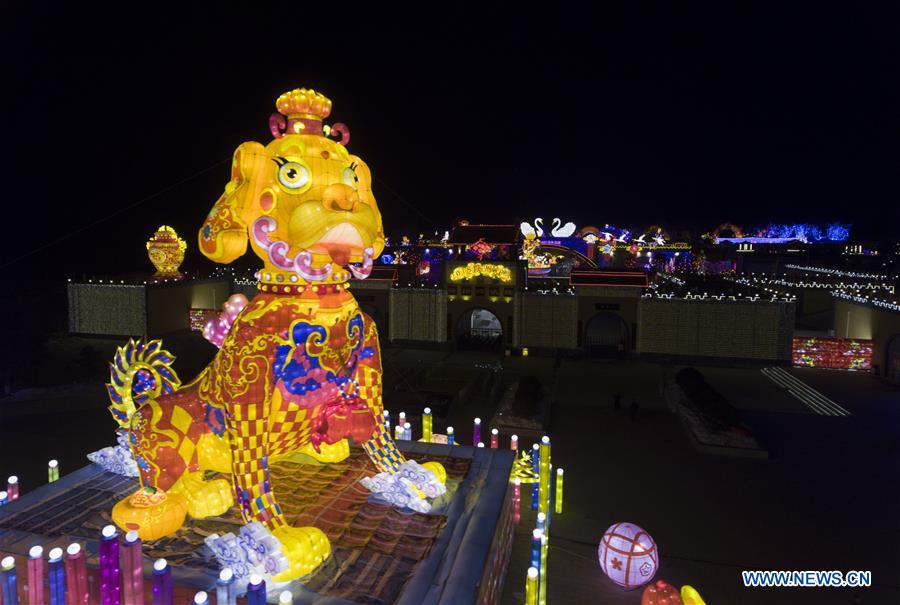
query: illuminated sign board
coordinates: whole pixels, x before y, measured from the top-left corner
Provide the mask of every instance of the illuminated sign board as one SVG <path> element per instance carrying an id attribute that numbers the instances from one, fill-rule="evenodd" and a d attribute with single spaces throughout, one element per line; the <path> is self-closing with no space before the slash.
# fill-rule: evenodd
<path id="1" fill-rule="evenodd" d="M 513 282 L 514 278 L 513 272 L 508 265 L 497 263 L 475 262 L 469 262 L 465 264 L 457 264 L 454 266 L 448 266 L 449 276 L 449 280 L 453 282 L 467 281 L 479 278 L 483 278 L 509 284 Z"/>
<path id="2" fill-rule="evenodd" d="M 871 371 L 873 353 L 873 340 L 808 337 L 793 337 L 792 361 L 794 366 L 834 369 L 860 370 Z"/>
<path id="3" fill-rule="evenodd" d="M 685 242 L 674 242 L 661 244 L 649 243 L 638 243 L 636 240 L 631 242 L 610 242 L 612 247 L 615 249 L 629 250 L 633 245 L 637 245 L 642 250 L 648 250 L 652 251 L 659 250 L 690 250 L 690 244 Z M 543 239 L 541 243 L 545 243 Z"/>
<path id="4" fill-rule="evenodd" d="M 196 308 L 191 308 L 189 311 L 189 317 L 190 329 L 193 331 L 202 331 L 206 323 L 211 317 L 215 317 L 217 313 L 214 309 Z"/>

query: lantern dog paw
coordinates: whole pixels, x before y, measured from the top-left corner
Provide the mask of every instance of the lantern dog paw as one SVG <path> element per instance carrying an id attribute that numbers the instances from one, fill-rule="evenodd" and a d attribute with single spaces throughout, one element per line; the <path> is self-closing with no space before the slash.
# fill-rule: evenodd
<path id="1" fill-rule="evenodd" d="M 229 263 L 245 253 L 249 245 L 265 264 L 258 274 L 259 294 L 249 302 L 234 296 L 226 305 L 226 316 L 205 331 L 219 349 L 212 363 L 184 387 L 171 367 L 174 357 L 157 342 L 132 341 L 119 350 L 111 367 L 110 395 L 112 416 L 127 430 L 144 491 L 170 504 L 139 497 L 139 513 L 130 498 L 117 505 L 112 518 L 122 527 L 137 526 L 142 538 L 153 539 L 177 530 L 186 513 L 194 517 L 217 515 L 237 503 L 246 522 L 262 522 L 281 540 L 290 566 L 278 579 L 293 578 L 311 571 L 330 554 L 327 537 L 316 528 L 294 528 L 287 526 L 269 476 L 270 462 L 300 451 L 327 463 L 347 458 L 349 438 L 362 445 L 380 472 L 396 472 L 405 461 L 385 429 L 383 419 L 380 351 L 375 323 L 361 312 L 347 285 L 349 277 L 366 278 L 385 244 L 381 218 L 371 187 L 371 175 L 364 161 L 346 151 L 350 131 L 344 125 L 322 126 L 331 109 L 331 101 L 313 90 L 298 89 L 279 96 L 270 126 L 274 139 L 266 145 L 254 142 L 241 143 L 234 154 L 230 180 L 197 235 L 200 251 L 215 262 Z M 204 480 L 208 470 L 230 478 Z"/>
<path id="2" fill-rule="evenodd" d="M 322 531 L 315 527 L 303 527 L 297 528 L 285 525 L 272 530 L 273 535 L 278 539 L 289 562 L 289 568 L 273 577 L 275 582 L 286 581 L 303 576 L 314 570 L 328 557 L 331 552 L 329 540 Z"/>

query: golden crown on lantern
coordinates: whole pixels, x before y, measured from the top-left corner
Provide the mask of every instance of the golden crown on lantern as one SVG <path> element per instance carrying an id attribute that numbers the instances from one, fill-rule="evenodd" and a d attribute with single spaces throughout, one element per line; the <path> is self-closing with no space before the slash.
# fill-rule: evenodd
<path id="1" fill-rule="evenodd" d="M 276 107 L 278 111 L 270 116 L 269 123 L 270 130 L 275 138 L 280 138 L 286 135 L 295 134 L 326 136 L 338 138 L 341 144 L 346 145 L 349 141 L 349 130 L 345 124 L 336 123 L 329 127 L 323 125 L 323 120 L 331 115 L 332 101 L 314 89 L 298 88 L 281 94 L 276 101 Z"/>
<path id="2" fill-rule="evenodd" d="M 321 119 L 327 118 L 331 114 L 332 103 L 330 99 L 312 89 L 298 88 L 281 94 L 276 101 L 276 107 L 281 114 L 288 116 L 302 116 L 315 117 Z"/>

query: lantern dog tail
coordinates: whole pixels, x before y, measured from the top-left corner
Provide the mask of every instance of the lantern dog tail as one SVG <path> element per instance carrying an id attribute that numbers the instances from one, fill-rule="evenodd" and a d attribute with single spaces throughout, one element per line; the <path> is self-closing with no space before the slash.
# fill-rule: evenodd
<path id="1" fill-rule="evenodd" d="M 138 468 L 142 489 L 115 505 L 112 512 L 113 520 L 126 531 L 137 531 L 143 540 L 152 540 L 170 534 L 183 524 L 186 513 L 197 519 L 221 514 L 233 505 L 230 481 L 223 479 L 204 480 L 203 471 L 229 472 L 231 460 L 227 445 L 216 433 L 215 428 L 222 428 L 223 419 L 216 415 L 216 409 L 205 410 L 196 393 L 196 381 L 184 386 L 171 366 L 176 357 L 163 348 L 160 340 L 132 340 L 118 349 L 110 367 L 110 381 L 107 388 L 111 403 L 109 408 L 121 431 L 125 431 Z M 211 422 L 205 412 L 212 414 Z"/>
<path id="2" fill-rule="evenodd" d="M 130 430 L 132 417 L 138 408 L 151 399 L 173 393 L 181 386 L 181 381 L 171 366 L 175 359 L 173 355 L 162 348 L 162 340 L 153 340 L 147 341 L 130 339 L 127 344 L 117 349 L 114 359 L 110 364 L 110 382 L 106 385 L 111 403 L 109 408 L 112 415 L 121 428 Z"/>

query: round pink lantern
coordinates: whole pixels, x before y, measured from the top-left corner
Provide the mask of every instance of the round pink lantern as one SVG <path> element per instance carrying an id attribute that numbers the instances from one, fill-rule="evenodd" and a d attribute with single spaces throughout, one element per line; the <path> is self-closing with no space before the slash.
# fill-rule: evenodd
<path id="1" fill-rule="evenodd" d="M 626 589 L 634 589 L 651 581 L 658 568 L 659 555 L 656 543 L 644 529 L 631 523 L 624 522 L 614 524 L 604 533 L 598 548 L 598 558 L 603 571 L 613 582 Z"/>

